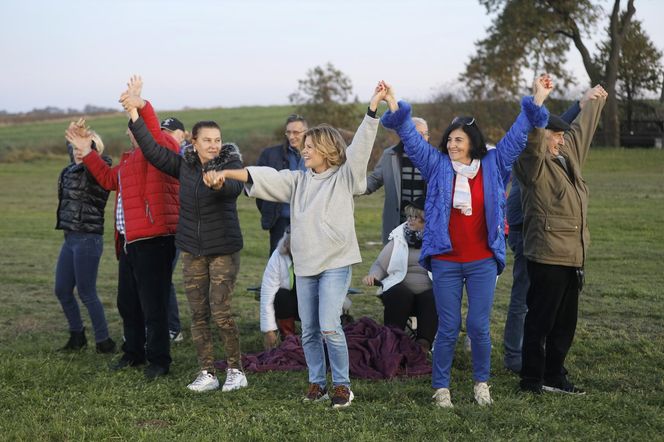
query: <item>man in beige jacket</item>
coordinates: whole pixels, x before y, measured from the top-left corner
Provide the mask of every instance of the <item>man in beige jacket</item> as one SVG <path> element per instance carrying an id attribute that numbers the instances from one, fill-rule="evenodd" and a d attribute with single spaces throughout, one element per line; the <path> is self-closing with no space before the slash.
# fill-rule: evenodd
<path id="1" fill-rule="evenodd" d="M 528 274 L 531 282 L 527 297 L 528 312 L 525 318 L 520 389 L 537 393 L 548 391 L 581 394 L 585 393 L 568 381 L 564 362 L 575 335 L 578 309 L 578 297 L 583 285 L 583 270 L 589 239 L 587 220 L 588 190 L 581 174 L 607 95 L 602 86 L 596 86 L 585 93 L 580 115 L 570 124 L 552 114 L 545 129 L 535 129 L 530 135 L 528 145 L 515 164 L 514 171 L 522 187 L 524 254 L 527 259 Z"/>

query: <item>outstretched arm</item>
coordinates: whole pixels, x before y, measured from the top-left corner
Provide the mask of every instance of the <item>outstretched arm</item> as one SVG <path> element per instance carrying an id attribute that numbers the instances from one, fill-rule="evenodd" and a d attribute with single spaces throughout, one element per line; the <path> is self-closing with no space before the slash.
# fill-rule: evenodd
<path id="1" fill-rule="evenodd" d="M 159 119 L 150 102 L 142 98 L 143 79 L 137 75 L 133 75 L 129 80 L 127 84 L 127 89 L 121 96 L 119 100 L 127 111 L 132 121 L 136 121 L 139 116 L 143 119 L 147 128 L 158 145 L 162 146 L 174 152 L 179 153 L 179 143 L 170 135 L 161 130 Z"/>
<path id="2" fill-rule="evenodd" d="M 526 146 L 528 135 L 534 128 L 541 128 L 545 127 L 548 121 L 548 110 L 543 105 L 544 101 L 549 95 L 553 89 L 553 82 L 551 78 L 548 74 L 542 74 L 534 81 L 533 88 L 534 93 L 532 97 L 524 97 L 521 102 L 521 111 L 513 124 L 505 135 L 496 145 L 497 151 L 497 156 L 501 173 L 505 182 L 509 179 L 512 166 Z"/>
<path id="3" fill-rule="evenodd" d="M 87 169 L 100 186 L 107 190 L 117 190 L 118 186 L 118 178 L 115 168 L 111 168 L 107 162 L 99 156 L 97 152 L 92 149 L 92 135 L 87 127 L 84 120 L 80 120 L 77 122 L 72 122 L 69 126 L 65 134 L 65 138 L 74 146 L 74 155 L 81 158 Z"/>
<path id="4" fill-rule="evenodd" d="M 597 85 L 585 92 L 580 102 L 581 111 L 577 118 L 572 122 L 570 131 L 565 134 L 565 145 L 570 153 L 576 156 L 580 165 L 584 164 L 589 151 L 591 142 L 600 119 L 601 112 L 608 96 L 608 94 L 601 85 Z"/>
<path id="5" fill-rule="evenodd" d="M 382 116 L 381 121 L 384 127 L 395 130 L 399 136 L 404 145 L 404 149 L 415 165 L 420 171 L 425 180 L 429 180 L 433 172 L 437 167 L 443 156 L 443 154 L 427 142 L 417 131 L 415 125 L 412 121 L 411 116 L 411 105 L 404 101 L 399 101 L 397 105 L 392 86 L 387 85 L 388 91 L 386 98 L 389 107 L 389 111 Z"/>

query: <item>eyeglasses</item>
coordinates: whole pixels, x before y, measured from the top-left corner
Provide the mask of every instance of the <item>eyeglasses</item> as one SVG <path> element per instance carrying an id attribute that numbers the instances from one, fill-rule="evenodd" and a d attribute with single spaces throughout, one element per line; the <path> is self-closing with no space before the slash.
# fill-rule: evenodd
<path id="1" fill-rule="evenodd" d="M 423 222 L 425 221 L 423 217 L 416 215 L 408 215 L 407 218 L 408 219 L 418 220 Z"/>
<path id="2" fill-rule="evenodd" d="M 304 133 L 306 131 L 287 131 L 283 134 L 287 137 L 291 136 L 298 136 Z"/>
<path id="3" fill-rule="evenodd" d="M 468 126 L 470 126 L 475 123 L 475 118 L 473 117 L 456 117 L 452 120 L 451 125 L 458 124 L 462 124 Z"/>

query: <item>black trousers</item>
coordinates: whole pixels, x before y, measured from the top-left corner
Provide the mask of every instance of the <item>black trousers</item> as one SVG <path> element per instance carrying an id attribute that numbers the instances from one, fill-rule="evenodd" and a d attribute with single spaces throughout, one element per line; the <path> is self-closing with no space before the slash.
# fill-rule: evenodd
<path id="1" fill-rule="evenodd" d="M 544 380 L 554 382 L 565 376 L 564 362 L 573 340 L 576 328 L 578 311 L 579 283 L 576 267 L 542 264 L 528 260 L 527 266 L 530 285 L 527 297 L 528 312 L 525 318 L 522 357 L 521 384 L 528 386 L 540 386 Z"/>
<path id="2" fill-rule="evenodd" d="M 273 252 L 276 248 L 280 239 L 282 238 L 286 229 L 290 224 L 290 218 L 279 217 L 275 223 L 269 231 L 270 235 L 270 251 L 269 256 L 271 256 Z"/>
<path id="3" fill-rule="evenodd" d="M 394 326 L 400 329 L 404 329 L 410 316 L 415 316 L 417 319 L 417 326 L 416 339 L 425 339 L 430 343 L 434 341 L 438 326 L 438 318 L 432 289 L 416 294 L 405 287 L 401 284 L 397 284 L 381 294 L 381 298 L 384 306 L 384 324 L 387 326 Z"/>
<path id="4" fill-rule="evenodd" d="M 170 286 L 175 249 L 173 236 L 161 236 L 126 244 L 126 252 L 121 250 L 119 264 L 117 306 L 123 321 L 123 328 L 125 341 L 122 347 L 124 353 L 123 357 L 140 364 L 146 360 L 152 364 L 168 367 L 171 363 L 168 321 L 168 313 Z"/>
<path id="5" fill-rule="evenodd" d="M 276 319 L 287 319 L 294 318 L 299 321 L 296 287 L 291 290 L 280 288 L 275 295 L 274 303 L 275 315 Z"/>

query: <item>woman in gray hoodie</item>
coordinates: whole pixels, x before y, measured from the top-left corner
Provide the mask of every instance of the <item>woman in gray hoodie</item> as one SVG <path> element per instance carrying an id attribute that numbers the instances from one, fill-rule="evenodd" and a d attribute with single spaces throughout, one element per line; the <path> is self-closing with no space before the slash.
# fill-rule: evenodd
<path id="1" fill-rule="evenodd" d="M 367 112 L 354 137 L 351 145 L 347 147 L 339 132 L 329 125 L 319 125 L 308 130 L 305 134 L 302 155 L 307 171 L 276 170 L 268 167 L 248 167 L 244 169 L 209 172 L 205 178 L 206 184 L 214 188 L 222 187 L 226 178 L 247 182 L 249 196 L 275 202 L 289 203 L 291 208 L 291 248 L 298 291 L 298 309 L 302 325 L 302 344 L 309 371 L 309 387 L 304 401 L 320 401 L 328 398 L 324 341 L 327 345 L 332 375 L 332 408 L 341 408 L 350 405 L 353 397 L 350 387 L 348 350 L 340 319 L 342 305 L 351 281 L 351 264 L 362 262 L 354 226 L 354 207 L 353 196 L 363 194 L 366 188 L 366 170 L 378 127 L 376 112 L 378 104 L 385 99 L 386 87 L 382 80 L 376 88 Z"/>

